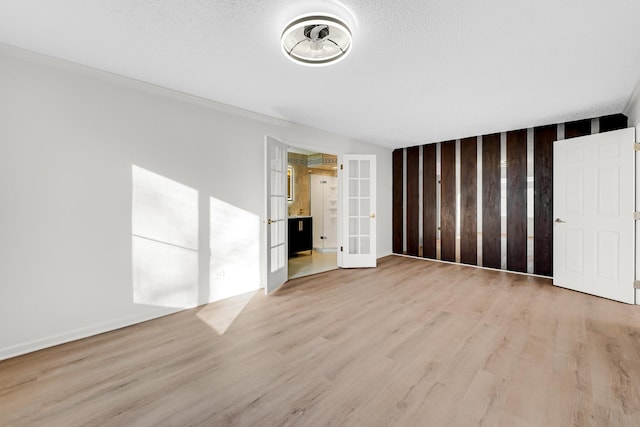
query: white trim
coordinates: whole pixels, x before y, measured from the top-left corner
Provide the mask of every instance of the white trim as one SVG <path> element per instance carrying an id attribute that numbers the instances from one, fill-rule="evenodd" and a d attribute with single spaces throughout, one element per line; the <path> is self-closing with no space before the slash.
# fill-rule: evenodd
<path id="1" fill-rule="evenodd" d="M 640 210 L 640 172 L 639 168 L 640 162 L 640 152 L 636 151 L 634 153 L 634 196 L 635 194 L 634 207 L 635 211 Z M 634 280 L 640 280 L 640 226 L 638 221 L 635 221 L 634 228 L 635 228 L 634 243 Z M 636 289 L 634 295 L 636 305 L 640 305 L 640 289 Z M 637 143 L 640 130 L 640 127 L 635 127 L 635 135 L 634 139 Z"/>
<path id="2" fill-rule="evenodd" d="M 118 319 L 116 320 L 97 324 L 38 339 L 17 344 L 6 348 L 0 349 L 0 360 L 7 359 L 58 345 L 67 343 L 92 336 L 108 332 L 158 318 L 185 310 L 180 308 L 160 308 L 144 315 L 135 315 Z"/>

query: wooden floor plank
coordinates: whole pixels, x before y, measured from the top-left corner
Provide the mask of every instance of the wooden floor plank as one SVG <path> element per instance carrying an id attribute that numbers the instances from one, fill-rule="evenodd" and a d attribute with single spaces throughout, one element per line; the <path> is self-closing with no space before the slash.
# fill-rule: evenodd
<path id="1" fill-rule="evenodd" d="M 567 426 L 640 425 L 640 308 L 555 287 L 546 279 L 391 255 L 380 260 L 377 269 L 337 270 L 291 281 L 272 297 L 254 292 L 104 334 L 0 362 L 0 425 L 33 426 L 158 426 L 171 425 L 215 426 L 397 425 L 479 425 L 502 426 L 560 425 Z"/>

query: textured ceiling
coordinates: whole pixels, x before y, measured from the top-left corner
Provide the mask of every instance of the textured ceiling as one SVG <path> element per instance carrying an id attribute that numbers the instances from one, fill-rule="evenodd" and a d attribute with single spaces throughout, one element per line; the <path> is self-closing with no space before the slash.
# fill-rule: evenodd
<path id="1" fill-rule="evenodd" d="M 345 0 L 340 2 L 331 0 L 183 0 L 0 0 L 0 42 L 35 51 L 274 117 L 300 123 L 382 145 L 398 147 L 621 112 L 640 77 L 640 0 L 483 0 Z M 279 34 L 289 20 L 303 13 L 320 11 L 336 13 L 353 27 L 353 52 L 343 61 L 330 67 L 310 68 L 291 63 L 280 51 Z"/>

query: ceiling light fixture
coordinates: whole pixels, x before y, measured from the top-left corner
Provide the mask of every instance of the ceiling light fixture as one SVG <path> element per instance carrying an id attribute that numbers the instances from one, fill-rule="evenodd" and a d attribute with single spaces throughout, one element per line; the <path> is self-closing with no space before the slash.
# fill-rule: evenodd
<path id="1" fill-rule="evenodd" d="M 300 17 L 292 21 L 284 28 L 281 38 L 281 44 L 285 56 L 297 63 L 309 66 L 322 66 L 335 63 L 345 58 L 351 50 L 352 36 L 350 29 L 344 22 L 334 16 L 323 14 L 313 14 Z"/>

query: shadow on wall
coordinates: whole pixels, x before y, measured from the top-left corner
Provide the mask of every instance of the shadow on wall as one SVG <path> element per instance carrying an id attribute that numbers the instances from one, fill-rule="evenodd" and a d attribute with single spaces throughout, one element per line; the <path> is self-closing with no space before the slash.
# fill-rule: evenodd
<path id="1" fill-rule="evenodd" d="M 138 166 L 132 165 L 132 295 L 134 304 L 141 304 L 184 309 L 257 290 L 260 284 L 259 253 L 260 229 L 259 216 L 212 197 L 208 201 L 208 224 L 200 222 L 206 220 L 200 217 L 200 195 L 197 190 Z M 199 239 L 200 231 L 209 228 L 209 234 L 204 240 Z"/>

